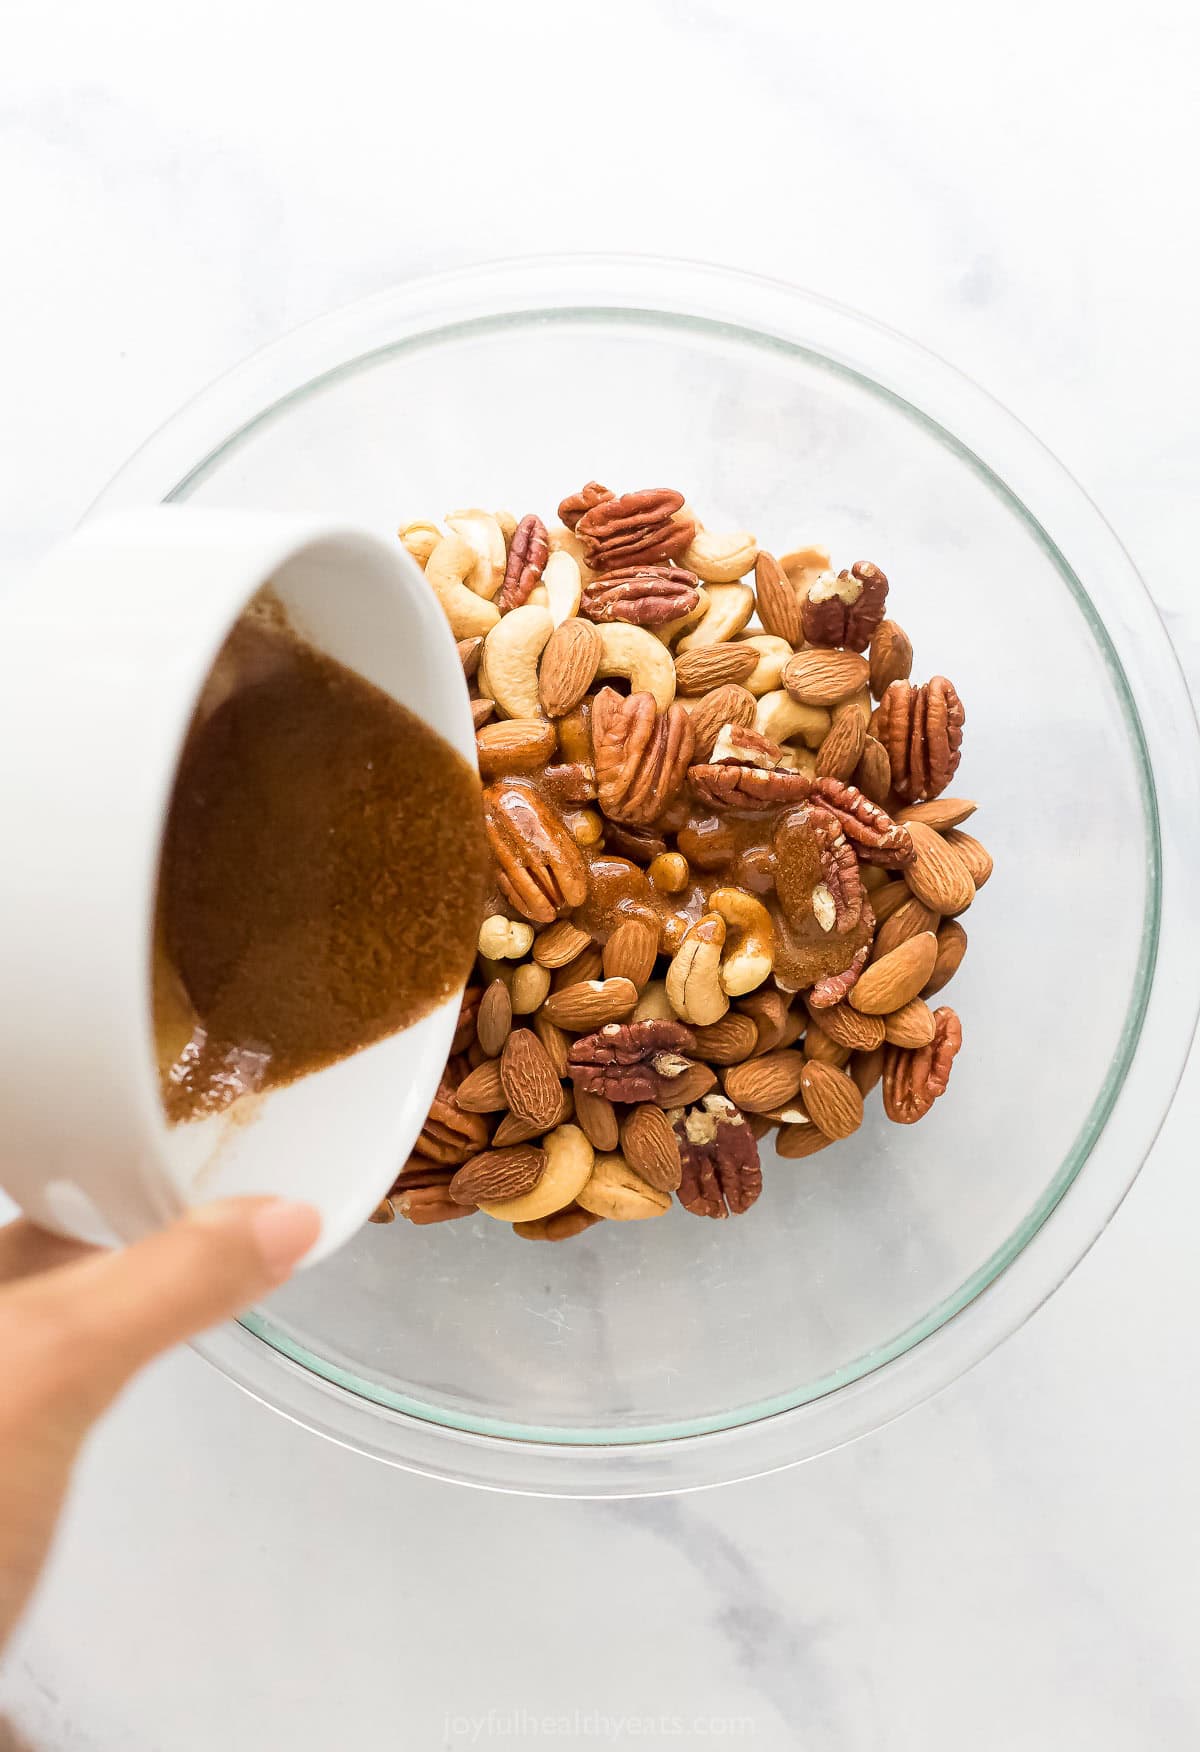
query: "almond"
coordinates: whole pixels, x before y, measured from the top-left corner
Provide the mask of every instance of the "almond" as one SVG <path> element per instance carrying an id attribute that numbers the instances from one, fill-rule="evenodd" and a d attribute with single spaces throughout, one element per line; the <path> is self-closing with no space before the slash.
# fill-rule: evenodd
<path id="1" fill-rule="evenodd" d="M 894 620 L 886 619 L 880 623 L 871 640 L 869 669 L 871 692 L 879 699 L 893 681 L 907 679 L 911 671 L 913 656 L 911 641 L 900 626 Z"/>
<path id="2" fill-rule="evenodd" d="M 700 1100 L 715 1088 L 717 1081 L 716 1073 L 706 1064 L 694 1064 L 667 1083 L 663 1094 L 671 1107 L 686 1107 Z"/>
<path id="3" fill-rule="evenodd" d="M 566 1078 L 568 1071 L 568 1058 L 570 1042 L 564 1031 L 545 1016 L 543 1012 L 539 1012 L 533 1019 L 534 1031 L 546 1050 L 556 1074 L 561 1079 Z"/>
<path id="4" fill-rule="evenodd" d="M 542 1009 L 551 1021 L 572 1032 L 587 1032 L 627 1016 L 637 1002 L 638 992 L 632 981 L 626 978 L 588 979 L 565 987 L 551 994 Z"/>
<path id="5" fill-rule="evenodd" d="M 556 735 L 554 727 L 537 719 L 514 719 L 485 724 L 476 734 L 477 757 L 480 773 L 485 780 L 505 773 L 532 772 L 544 766 L 555 753 Z"/>
<path id="6" fill-rule="evenodd" d="M 927 932 L 936 932 L 940 921 L 937 915 L 907 891 L 907 885 L 901 884 L 907 896 L 878 929 L 872 949 L 872 959 L 877 961 L 914 936 Z"/>
<path id="7" fill-rule="evenodd" d="M 505 1044 L 499 1064 L 502 1085 L 510 1110 L 515 1114 L 548 1129 L 557 1123 L 562 1101 L 562 1088 L 545 1048 L 530 1028 L 521 1028 L 511 1032 Z"/>
<path id="8" fill-rule="evenodd" d="M 816 755 L 815 776 L 832 778 L 843 782 L 849 780 L 859 764 L 866 741 L 866 725 L 857 704 L 849 703 L 835 709 L 831 728 L 821 743 Z"/>
<path id="9" fill-rule="evenodd" d="M 692 696 L 705 694 L 718 687 L 744 682 L 757 667 L 760 653 L 740 645 L 724 644 L 692 649 L 676 657 L 675 662 L 677 688 L 681 695 Z"/>
<path id="10" fill-rule="evenodd" d="M 953 828 L 943 833 L 945 843 L 955 851 L 966 866 L 977 890 L 986 884 L 993 870 L 993 860 L 981 842 L 969 835 Z"/>
<path id="11" fill-rule="evenodd" d="M 852 777 L 858 789 L 872 801 L 882 807 L 886 806 L 891 789 L 891 765 L 886 749 L 874 736 L 868 734 L 865 738 L 863 750 L 857 767 Z"/>
<path id="12" fill-rule="evenodd" d="M 752 1017 L 732 1011 L 713 1025 L 693 1028 L 696 1056 L 702 1060 L 719 1065 L 727 1065 L 739 1063 L 751 1056 L 757 1046 L 758 1030 Z"/>
<path id="13" fill-rule="evenodd" d="M 867 1053 L 854 1053 L 849 1066 L 849 1073 L 864 1098 L 880 1083 L 883 1074 L 884 1060 L 884 1049 L 882 1045 Z"/>
<path id="14" fill-rule="evenodd" d="M 594 1149 L 598 1151 L 614 1151 L 619 1144 L 619 1126 L 615 1108 L 608 1098 L 579 1087 L 575 1093 L 575 1114 L 576 1122 L 584 1132 Z"/>
<path id="15" fill-rule="evenodd" d="M 965 862 L 937 831 L 922 822 L 907 823 L 916 853 L 915 860 L 901 872 L 905 881 L 913 893 L 934 911 L 943 916 L 963 911 L 972 903 L 976 886 Z"/>
<path id="16" fill-rule="evenodd" d="M 738 1001 L 738 1010 L 754 1019 L 759 1036 L 753 1054 L 757 1055 L 773 1050 L 779 1046 L 787 1029 L 789 999 L 776 990 L 759 990 Z"/>
<path id="17" fill-rule="evenodd" d="M 707 694 L 691 712 L 691 720 L 695 743 L 695 760 L 702 762 L 711 755 L 721 729 L 728 723 L 747 730 L 753 728 L 757 713 L 757 705 L 754 696 L 743 687 L 732 685 L 722 686 Z"/>
<path id="18" fill-rule="evenodd" d="M 568 962 L 554 971 L 551 989 L 556 992 L 573 985 L 600 977 L 602 970 L 602 952 L 600 946 L 589 940 L 587 946 Z"/>
<path id="19" fill-rule="evenodd" d="M 907 806 L 896 814 L 895 819 L 902 822 L 919 821 L 941 832 L 957 827 L 974 813 L 977 806 L 974 801 L 943 796 L 935 799 Z"/>
<path id="20" fill-rule="evenodd" d="M 891 1045 L 916 1049 L 927 1045 L 934 1039 L 935 1027 L 933 1015 L 927 1004 L 920 997 L 915 997 L 885 1018 L 885 1039 Z"/>
<path id="21" fill-rule="evenodd" d="M 485 1200 L 501 1200 L 521 1196 L 537 1186 L 545 1171 L 547 1158 L 544 1150 L 523 1145 L 489 1150 L 472 1158 L 456 1172 L 449 1184 L 450 1195 L 457 1203 L 474 1206 Z"/>
<path id="22" fill-rule="evenodd" d="M 481 635 L 457 641 L 457 649 L 465 679 L 469 680 L 474 677 L 478 669 L 481 651 L 484 641 Z"/>
<path id="23" fill-rule="evenodd" d="M 482 1064 L 468 1074 L 456 1091 L 457 1106 L 468 1112 L 483 1113 L 503 1111 L 509 1104 L 502 1084 L 499 1060 L 491 1059 Z"/>
<path id="24" fill-rule="evenodd" d="M 724 1088 L 729 1099 L 746 1112 L 763 1112 L 786 1105 L 799 1092 L 805 1061 L 802 1053 L 788 1049 L 780 1049 L 731 1067 L 724 1076 Z"/>
<path id="25" fill-rule="evenodd" d="M 824 1009 L 809 1011 L 810 1027 L 816 1026 L 842 1047 L 858 1051 L 870 1051 L 882 1043 L 884 1036 L 884 1024 L 880 1018 L 861 1014 L 844 1003 Z"/>
<path id="26" fill-rule="evenodd" d="M 911 898 L 911 892 L 903 880 L 889 880 L 885 885 L 871 892 L 871 906 L 878 924 L 882 926 L 907 899 Z"/>
<path id="27" fill-rule="evenodd" d="M 535 938 L 532 951 L 533 960 L 540 966 L 554 970 L 566 965 L 590 946 L 591 940 L 589 934 L 564 918 L 542 930 Z"/>
<path id="28" fill-rule="evenodd" d="M 787 1124 L 781 1127 L 776 1140 L 776 1150 L 780 1157 L 788 1160 L 805 1158 L 828 1147 L 832 1140 L 813 1122 Z"/>
<path id="29" fill-rule="evenodd" d="M 900 1008 L 921 991 L 931 976 L 937 952 L 937 938 L 933 932 L 927 931 L 910 938 L 866 969 L 850 992 L 849 1001 L 853 1008 L 865 1014 L 888 1015 Z"/>
<path id="30" fill-rule="evenodd" d="M 832 1141 L 847 1137 L 861 1126 L 863 1114 L 863 1098 L 855 1082 L 842 1071 L 820 1062 L 804 1064 L 801 1082 L 801 1091 L 805 1107 L 813 1124 Z"/>
<path id="31" fill-rule="evenodd" d="M 495 1131 L 491 1140 L 494 1148 L 523 1144 L 541 1135 L 546 1128 L 538 1121 L 531 1121 L 519 1115 L 508 1113 L 500 1122 Z"/>
<path id="32" fill-rule="evenodd" d="M 563 621 L 555 628 L 543 651 L 539 674 L 539 694 L 542 705 L 549 717 L 558 718 L 572 711 L 583 700 L 596 677 L 602 654 L 601 636 L 596 626 L 588 620 L 574 618 Z"/>
<path id="33" fill-rule="evenodd" d="M 624 978 L 630 980 L 640 993 L 650 979 L 658 955 L 659 935 L 657 928 L 638 918 L 626 918 L 609 937 L 603 949 L 602 965 L 605 978 Z"/>
<path id="34" fill-rule="evenodd" d="M 801 615 L 796 592 L 776 559 L 766 551 L 760 549 L 755 565 L 755 585 L 759 618 L 766 633 L 782 638 L 794 648 L 802 644 Z"/>
<path id="35" fill-rule="evenodd" d="M 476 1020 L 476 1033 L 479 1046 L 488 1059 L 497 1059 L 510 1032 L 512 1020 L 512 1005 L 509 989 L 503 979 L 497 978 L 490 983 L 481 1000 Z"/>
<path id="36" fill-rule="evenodd" d="M 851 1049 L 835 1041 L 819 1024 L 814 1022 L 807 1028 L 804 1039 L 804 1052 L 806 1060 L 821 1062 L 840 1068 L 847 1064 L 851 1055 Z"/>
<path id="37" fill-rule="evenodd" d="M 965 954 L 968 940 L 966 931 L 957 921 L 949 920 L 942 924 L 937 934 L 937 954 L 932 975 L 921 993 L 927 999 L 940 991 L 949 981 L 957 970 Z"/>
<path id="38" fill-rule="evenodd" d="M 856 652 L 836 648 L 807 647 L 794 655 L 784 666 L 782 674 L 783 686 L 792 697 L 802 703 L 817 706 L 832 706 L 857 693 L 867 685 L 869 672 L 866 660 Z"/>
<path id="39" fill-rule="evenodd" d="M 636 1107 L 627 1115 L 620 1128 L 620 1145 L 627 1162 L 651 1186 L 660 1191 L 672 1192 L 679 1186 L 681 1178 L 681 1162 L 678 1138 L 663 1109 L 653 1104 L 644 1104 Z"/>

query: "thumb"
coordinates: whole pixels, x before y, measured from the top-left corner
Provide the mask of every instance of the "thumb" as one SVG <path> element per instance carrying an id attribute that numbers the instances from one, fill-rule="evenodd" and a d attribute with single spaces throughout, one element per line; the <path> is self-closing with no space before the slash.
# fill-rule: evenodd
<path id="1" fill-rule="evenodd" d="M 229 1317 L 282 1283 L 319 1236 L 320 1215 L 312 1206 L 267 1198 L 244 1198 L 198 1207 L 163 1231 L 122 1250 L 62 1266 L 13 1289 L 5 1299 L 7 1315 L 17 1317 L 26 1359 L 46 1383 L 87 1396 L 91 1413 L 105 1405 L 136 1370 L 160 1352 Z"/>

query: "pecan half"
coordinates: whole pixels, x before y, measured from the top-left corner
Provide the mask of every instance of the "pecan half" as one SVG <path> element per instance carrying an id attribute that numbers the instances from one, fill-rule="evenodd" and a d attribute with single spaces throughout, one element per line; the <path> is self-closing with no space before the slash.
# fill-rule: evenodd
<path id="1" fill-rule="evenodd" d="M 505 574 L 499 597 L 499 606 L 502 613 L 526 603 L 541 579 L 549 554 L 548 535 L 544 523 L 535 514 L 529 514 L 520 521 L 513 536 L 508 556 Z"/>
<path id="2" fill-rule="evenodd" d="M 595 572 L 609 572 L 624 567 L 672 560 L 689 546 L 695 532 L 694 520 L 675 517 L 684 505 L 683 495 L 669 489 L 653 489 L 607 498 L 591 507 L 576 521 L 576 532 L 583 543 L 587 562 Z"/>
<path id="3" fill-rule="evenodd" d="M 889 755 L 893 790 L 910 802 L 934 798 L 946 789 L 960 764 L 965 709 L 954 687 L 945 677 L 936 676 L 918 688 L 905 681 L 892 681 L 878 706 L 876 734 Z"/>
<path id="4" fill-rule="evenodd" d="M 483 794 L 484 817 L 498 885 L 506 899 L 525 917 L 535 923 L 548 923 L 583 902 L 587 893 L 587 875 L 584 857 L 561 817 L 532 786 L 509 781 L 488 787 Z"/>
<path id="5" fill-rule="evenodd" d="M 443 1077 L 415 1146 L 415 1154 L 439 1166 L 459 1165 L 486 1146 L 488 1137 L 487 1123 L 482 1115 L 465 1111 L 459 1107 L 453 1088 L 447 1079 Z"/>
<path id="6" fill-rule="evenodd" d="M 704 804 L 719 810 L 734 808 L 762 811 L 781 807 L 807 798 L 812 786 L 808 776 L 784 766 L 784 751 L 769 739 L 749 729 L 731 723 L 723 726 L 717 738 L 709 761 L 692 766 L 687 775 L 693 791 Z"/>
<path id="7" fill-rule="evenodd" d="M 692 612 L 699 600 L 698 580 L 693 572 L 674 566 L 631 566 L 608 571 L 588 584 L 582 593 L 579 614 L 592 622 L 624 621 L 654 630 Z"/>
<path id="8" fill-rule="evenodd" d="M 596 506 L 615 497 L 611 491 L 597 482 L 591 480 L 578 493 L 570 495 L 563 499 L 557 508 L 559 518 L 568 529 L 575 530 L 581 517 Z"/>
<path id="9" fill-rule="evenodd" d="M 861 919 L 866 899 L 855 851 L 843 831 L 839 818 L 831 811 L 818 805 L 808 809 L 819 848 L 825 888 L 833 915 L 832 926 L 839 934 L 853 930 Z M 814 896 L 816 915 L 823 928 L 829 928 L 821 915 L 825 897 Z"/>
<path id="10" fill-rule="evenodd" d="M 946 1090 L 953 1061 L 962 1044 L 961 1024 L 955 1011 L 947 1006 L 934 1011 L 935 1032 L 931 1043 L 915 1050 L 888 1045 L 884 1049 L 883 1072 L 883 1101 L 887 1117 L 895 1123 L 910 1124 L 919 1121 Z"/>
<path id="11" fill-rule="evenodd" d="M 744 1213 L 757 1200 L 763 1187 L 757 1140 L 741 1111 L 723 1095 L 708 1095 L 697 1106 L 669 1113 L 680 1147 L 681 1179 L 676 1193 L 680 1203 L 693 1214 L 718 1219 Z"/>
<path id="12" fill-rule="evenodd" d="M 476 1037 L 476 1028 L 478 1013 L 483 994 L 483 988 L 478 985 L 469 985 L 464 991 L 460 1006 L 460 1011 L 451 1045 L 451 1054 L 466 1052 Z"/>
<path id="13" fill-rule="evenodd" d="M 876 629 L 884 617 L 888 586 L 886 575 L 870 562 L 856 562 L 852 567 L 837 574 L 825 572 L 811 584 L 800 607 L 804 638 L 809 645 L 846 648 L 860 653 L 865 651 Z"/>
<path id="14" fill-rule="evenodd" d="M 696 1067 L 686 1055 L 695 1047 L 692 1031 L 677 1021 L 649 1019 L 639 1022 L 610 1024 L 573 1042 L 568 1056 L 568 1073 L 577 1086 L 617 1103 L 669 1105 L 672 1086 Z"/>
<path id="15" fill-rule="evenodd" d="M 831 1008 L 841 1003 L 853 988 L 866 965 L 870 955 L 870 944 L 864 944 L 856 952 L 848 967 L 838 973 L 826 976 L 816 982 L 809 993 L 808 1002 L 816 1009 Z"/>
<path id="16" fill-rule="evenodd" d="M 606 687 L 594 698 L 591 721 L 598 797 L 601 810 L 608 818 L 643 827 L 654 822 L 680 791 L 694 747 L 691 720 L 684 707 L 674 703 L 660 715 L 651 693 L 639 693 L 624 697 Z"/>
<path id="17" fill-rule="evenodd" d="M 831 778 L 819 778 L 812 782 L 813 799 L 837 816 L 847 837 L 853 842 L 859 858 L 864 862 L 891 868 L 907 866 L 914 861 L 915 849 L 908 828 L 892 819 L 879 805 L 872 802 L 853 783 L 844 783 Z"/>
<path id="18" fill-rule="evenodd" d="M 395 1213 L 416 1225 L 425 1226 L 435 1223 L 455 1220 L 472 1214 L 476 1207 L 460 1203 L 451 1198 L 447 1187 L 427 1186 L 398 1192 L 390 1196 L 390 1202 Z"/>

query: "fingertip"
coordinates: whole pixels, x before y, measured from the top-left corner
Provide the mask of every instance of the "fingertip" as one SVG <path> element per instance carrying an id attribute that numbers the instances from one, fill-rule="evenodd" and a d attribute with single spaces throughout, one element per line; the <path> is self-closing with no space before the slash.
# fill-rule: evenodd
<path id="1" fill-rule="evenodd" d="M 317 1242 L 322 1224 L 320 1212 L 311 1204 L 278 1199 L 272 1201 L 253 1216 L 251 1225 L 255 1241 L 266 1268 L 275 1280 L 281 1282 Z"/>
<path id="2" fill-rule="evenodd" d="M 323 1224 L 320 1213 L 312 1204 L 272 1197 L 248 1197 L 219 1201 L 192 1209 L 188 1214 L 188 1222 L 201 1227 L 240 1231 L 249 1239 L 271 1284 L 281 1283 L 316 1242 Z"/>

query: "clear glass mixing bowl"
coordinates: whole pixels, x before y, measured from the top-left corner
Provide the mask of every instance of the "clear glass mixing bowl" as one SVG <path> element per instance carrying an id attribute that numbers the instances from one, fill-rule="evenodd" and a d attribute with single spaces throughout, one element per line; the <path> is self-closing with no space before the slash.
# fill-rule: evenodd
<path id="1" fill-rule="evenodd" d="M 948 1097 L 916 1128 L 887 1126 L 876 1102 L 853 1140 L 804 1162 L 765 1161 L 765 1195 L 746 1217 L 718 1225 L 677 1211 L 655 1224 L 608 1224 L 566 1247 L 525 1246 L 494 1222 L 374 1228 L 201 1349 L 232 1378 L 298 1421 L 388 1461 L 478 1485 L 565 1494 L 621 1494 L 686 1488 L 795 1463 L 881 1423 L 945 1383 L 1025 1319 L 1082 1256 L 1126 1191 L 1161 1122 L 1183 1065 L 1197 1006 L 1197 895 L 1185 878 L 1197 852 L 1197 726 L 1168 641 L 1128 557 L 1083 493 L 1030 434 L 988 397 L 934 357 L 860 317 L 780 285 L 686 264 L 575 258 L 511 262 L 405 286 L 298 331 L 215 384 L 156 435 L 104 495 L 103 506 L 159 500 L 338 513 L 380 530 L 469 502 L 551 513 L 561 495 L 592 476 L 619 488 L 678 485 L 712 527 L 751 527 L 775 551 L 807 539 L 884 565 L 921 674 L 948 673 L 967 702 L 965 757 L 955 790 L 979 798 L 978 831 L 997 858 L 996 874 L 966 920 L 972 947 L 952 990 L 966 1036 Z"/>

